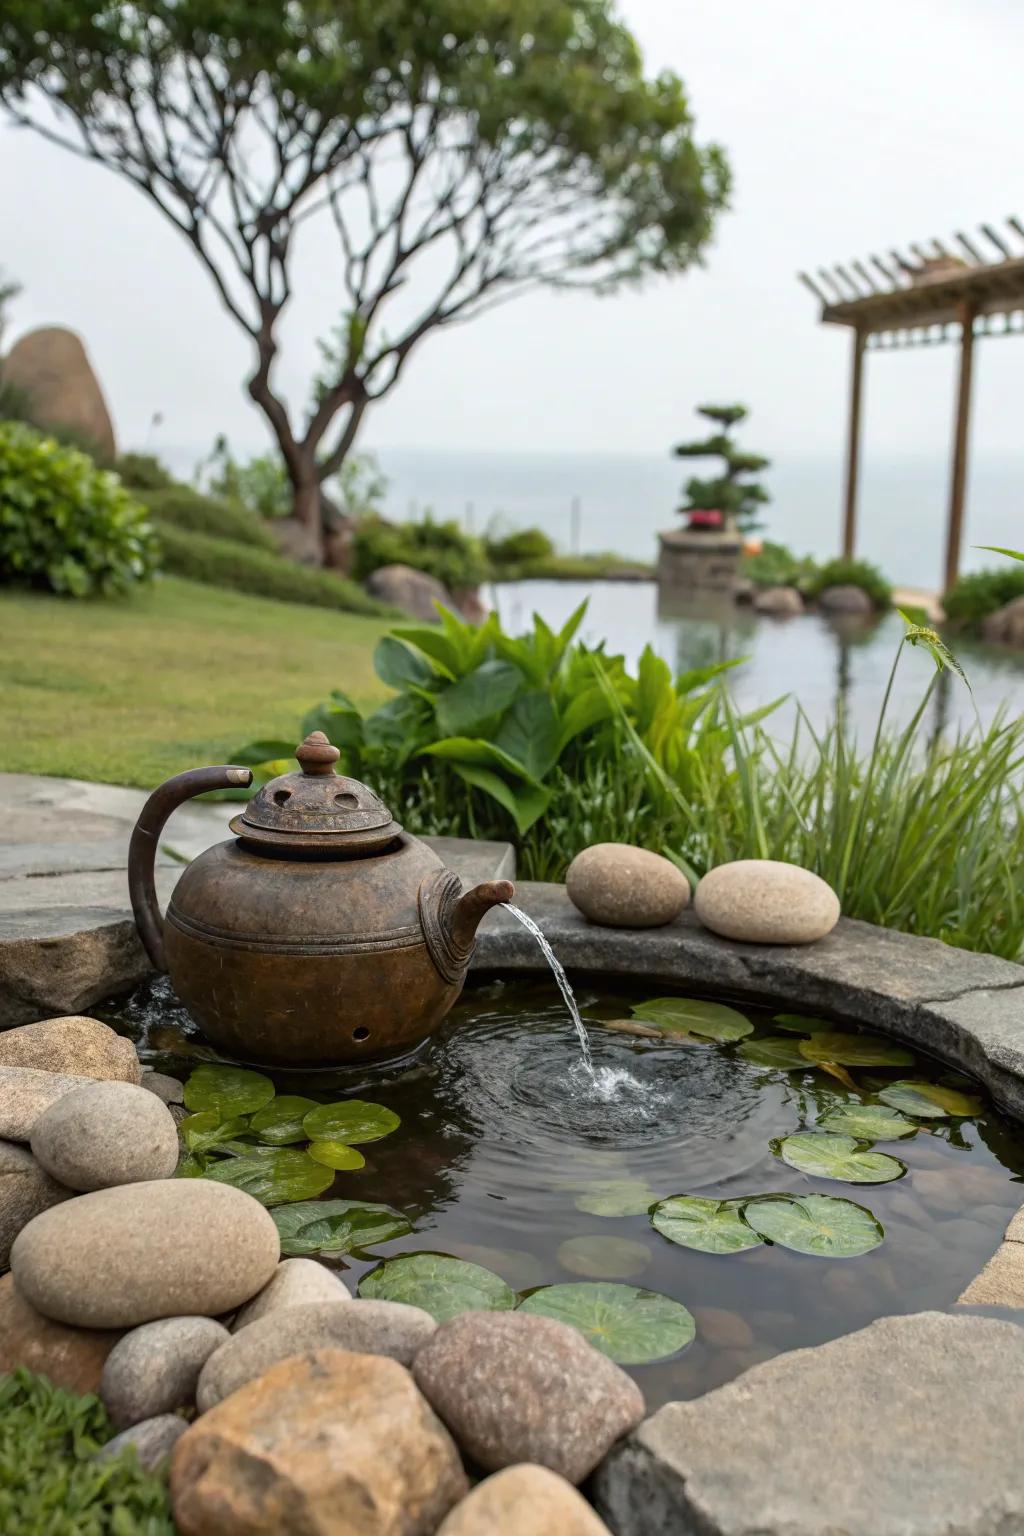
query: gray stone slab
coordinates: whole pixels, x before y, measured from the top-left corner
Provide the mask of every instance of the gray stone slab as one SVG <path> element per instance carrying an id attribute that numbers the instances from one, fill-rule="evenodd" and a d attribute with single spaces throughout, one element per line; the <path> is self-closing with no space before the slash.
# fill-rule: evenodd
<path id="1" fill-rule="evenodd" d="M 1024 1531 L 1024 1473 L 1017 1404 L 1024 1365 L 1024 1329 L 1012 1322 L 974 1316 L 924 1313 L 878 1320 L 866 1329 L 818 1347 L 780 1355 L 697 1400 L 667 1405 L 640 1426 L 602 1465 L 595 1479 L 596 1505 L 617 1536 L 1017 1536 Z"/>
<path id="2" fill-rule="evenodd" d="M 1024 968 L 998 957 L 959 950 L 935 940 L 907 935 L 844 918 L 825 939 L 807 946 L 753 945 L 722 939 L 702 927 L 690 911 L 662 929 L 639 931 L 592 926 L 571 904 L 563 886 L 523 882 L 517 886 L 517 903 L 540 924 L 562 963 L 571 971 L 640 977 L 649 982 L 833 1016 L 837 1021 L 862 1022 L 933 1054 L 979 1077 L 1000 1104 L 1016 1115 L 1024 1114 Z M 482 923 L 472 967 L 483 971 L 528 972 L 544 966 L 533 938 L 507 913 L 496 909 Z"/>

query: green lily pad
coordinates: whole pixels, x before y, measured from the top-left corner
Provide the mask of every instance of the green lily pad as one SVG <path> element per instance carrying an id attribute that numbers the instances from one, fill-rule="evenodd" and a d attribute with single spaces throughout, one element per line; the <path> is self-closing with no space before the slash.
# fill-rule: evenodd
<path id="1" fill-rule="evenodd" d="M 365 1158 L 357 1149 L 344 1143 L 336 1141 L 316 1141 L 309 1144 L 306 1150 L 308 1156 L 325 1167 L 336 1170 L 355 1170 L 365 1166 Z"/>
<path id="2" fill-rule="evenodd" d="M 577 1209 L 586 1213 L 606 1217 L 621 1217 L 645 1214 L 659 1197 L 641 1180 L 624 1178 L 611 1180 L 597 1181 L 574 1197 L 574 1204 Z"/>
<path id="3" fill-rule="evenodd" d="M 306 1141 L 308 1138 L 303 1125 L 304 1116 L 318 1107 L 316 1101 L 299 1095 L 278 1095 L 267 1106 L 252 1117 L 251 1128 L 263 1142 L 272 1145 L 284 1145 Z"/>
<path id="4" fill-rule="evenodd" d="M 741 1217 L 742 1201 L 712 1199 L 694 1196 L 680 1195 L 661 1201 L 651 1214 L 652 1225 L 666 1238 L 681 1246 L 712 1254 L 726 1254 L 744 1251 L 761 1246 L 762 1240 Z"/>
<path id="5" fill-rule="evenodd" d="M 786 1071 L 809 1069 L 809 1063 L 800 1050 L 800 1041 L 784 1036 L 770 1036 L 755 1040 L 744 1041 L 738 1048 L 736 1055 L 754 1065 Z"/>
<path id="6" fill-rule="evenodd" d="M 241 1116 L 224 1121 L 214 1109 L 188 1115 L 180 1122 L 179 1132 L 190 1153 L 201 1154 L 215 1147 L 220 1143 L 228 1142 L 248 1129 L 248 1120 Z"/>
<path id="7" fill-rule="evenodd" d="M 652 1000 L 636 1006 L 632 1010 L 633 1017 L 656 1026 L 665 1032 L 691 1034 L 719 1041 L 732 1041 L 741 1039 L 752 1032 L 753 1026 L 747 1018 L 737 1010 L 722 1004 L 701 1000 L 666 997 Z"/>
<path id="8" fill-rule="evenodd" d="M 813 1177 L 827 1178 L 852 1183 L 885 1183 L 901 1177 L 907 1172 L 905 1164 L 886 1154 L 864 1150 L 863 1145 L 851 1136 L 822 1132 L 794 1134 L 772 1145 L 787 1165 Z"/>
<path id="9" fill-rule="evenodd" d="M 384 1204 L 340 1199 L 309 1200 L 277 1207 L 271 1214 L 280 1235 L 282 1255 L 299 1256 L 322 1252 L 355 1252 L 408 1234 L 412 1229 L 408 1220 L 398 1211 Z"/>
<path id="10" fill-rule="evenodd" d="M 361 1278 L 357 1293 L 362 1297 L 402 1302 L 421 1307 L 441 1323 L 465 1311 L 478 1310 L 513 1310 L 517 1304 L 517 1295 L 499 1275 L 483 1267 L 449 1255 L 429 1251 L 403 1255 L 385 1262 Z"/>
<path id="11" fill-rule="evenodd" d="M 582 1282 L 551 1285 L 534 1291 L 521 1303 L 520 1310 L 529 1314 L 548 1316 L 577 1328 L 594 1347 L 620 1365 L 642 1365 L 673 1356 L 691 1342 L 695 1333 L 695 1322 L 686 1307 L 662 1294 L 628 1285 L 605 1282 Z"/>
<path id="12" fill-rule="evenodd" d="M 311 1141 L 339 1141 L 349 1144 L 361 1144 L 381 1139 L 392 1133 L 401 1123 L 398 1115 L 380 1104 L 357 1100 L 349 1100 L 318 1106 L 304 1117 L 303 1128 Z"/>
<path id="13" fill-rule="evenodd" d="M 333 1171 L 312 1160 L 305 1152 L 287 1148 L 253 1148 L 254 1155 L 233 1157 L 222 1161 L 207 1170 L 205 1177 L 243 1190 L 268 1207 L 294 1201 L 310 1199 L 323 1192 L 333 1181 Z"/>
<path id="14" fill-rule="evenodd" d="M 890 1084 L 880 1091 L 878 1097 L 888 1106 L 918 1118 L 972 1117 L 982 1109 L 982 1101 L 976 1096 L 964 1094 L 954 1089 L 924 1082 L 901 1080 Z"/>
<path id="15" fill-rule="evenodd" d="M 572 1273 L 594 1279 L 628 1279 L 640 1274 L 649 1264 L 651 1256 L 649 1248 L 644 1244 L 625 1238 L 601 1234 L 574 1237 L 563 1241 L 556 1252 L 560 1266 Z"/>
<path id="16" fill-rule="evenodd" d="M 781 1029 L 798 1034 L 812 1035 L 821 1033 L 834 1031 L 834 1024 L 830 1022 L 820 1018 L 795 1014 L 783 1013 L 774 1016 L 772 1022 Z"/>
<path id="17" fill-rule="evenodd" d="M 913 1064 L 915 1058 L 912 1053 L 898 1046 L 867 1036 L 825 1031 L 799 1043 L 801 1054 L 812 1063 L 831 1063 L 847 1066 L 897 1066 Z"/>
<path id="18" fill-rule="evenodd" d="M 743 1211 L 744 1219 L 761 1238 L 800 1253 L 829 1259 L 853 1257 L 868 1253 L 884 1240 L 884 1230 L 870 1211 L 852 1201 L 837 1197 L 809 1194 L 761 1198 L 747 1203 Z"/>
<path id="19" fill-rule="evenodd" d="M 215 1111 L 222 1119 L 251 1114 L 265 1107 L 274 1096 L 274 1085 L 269 1077 L 247 1069 L 213 1064 L 201 1064 L 193 1070 L 184 1088 L 184 1101 L 189 1110 L 198 1112 Z"/>
<path id="20" fill-rule="evenodd" d="M 916 1134 L 917 1126 L 898 1111 L 883 1105 L 861 1105 L 853 1103 L 832 1109 L 819 1123 L 821 1129 L 869 1141 L 904 1139 Z"/>

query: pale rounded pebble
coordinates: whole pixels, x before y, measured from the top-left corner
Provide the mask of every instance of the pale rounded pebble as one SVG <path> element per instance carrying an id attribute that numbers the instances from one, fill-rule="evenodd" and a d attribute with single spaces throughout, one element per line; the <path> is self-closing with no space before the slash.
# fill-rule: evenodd
<path id="1" fill-rule="evenodd" d="M 211 1318 L 203 1316 L 168 1317 L 142 1325 L 122 1336 L 105 1361 L 99 1392 L 113 1427 L 120 1429 L 193 1405 L 199 1376 L 205 1361 L 231 1337 L 226 1328 Z"/>
<path id="2" fill-rule="evenodd" d="M 92 1328 L 127 1328 L 159 1318 L 197 1314 L 215 1317 L 241 1306 L 268 1282 L 280 1258 L 280 1238 L 269 1212 L 247 1193 L 219 1182 L 192 1178 L 137 1183 L 84 1194 L 40 1214 L 21 1231 L 12 1248 L 11 1267 L 19 1293 L 40 1313 L 57 1321 Z"/>
<path id="3" fill-rule="evenodd" d="M 481 1482 L 449 1514 L 437 1531 L 437 1536 L 611 1536 L 608 1528 L 578 1491 L 562 1477 L 542 1466 L 520 1464 L 495 1473 Z"/>
<path id="4" fill-rule="evenodd" d="M 690 887 L 685 875 L 669 860 L 647 849 L 620 843 L 600 843 L 583 850 L 570 863 L 566 876 L 566 890 L 571 901 L 588 920 L 601 926 L 639 928 L 663 926 L 677 918 L 689 901 Z"/>
<path id="5" fill-rule="evenodd" d="M 128 1082 L 96 1082 L 68 1093 L 40 1115 L 32 1127 L 31 1150 L 42 1167 L 67 1187 L 81 1191 L 93 1191 L 119 1185 L 170 1178 L 175 1172 L 179 1154 L 177 1131 L 172 1115 L 158 1097 Z"/>
<path id="6" fill-rule="evenodd" d="M 147 1068 L 142 1071 L 140 1086 L 154 1094 L 167 1106 L 183 1104 L 184 1085 L 178 1078 Z"/>
<path id="7" fill-rule="evenodd" d="M 751 943 L 806 944 L 822 939 L 833 929 L 840 916 L 840 901 L 829 885 L 814 873 L 795 865 L 773 860 L 740 860 L 715 867 L 700 880 L 694 898 L 694 910 L 701 924 L 722 937 Z"/>
<path id="8" fill-rule="evenodd" d="M 282 1260 L 267 1285 L 239 1311 L 232 1325 L 232 1332 L 236 1333 L 272 1312 L 313 1303 L 328 1302 L 341 1302 L 351 1299 L 351 1294 L 342 1279 L 315 1260 L 303 1257 L 294 1257 Z"/>

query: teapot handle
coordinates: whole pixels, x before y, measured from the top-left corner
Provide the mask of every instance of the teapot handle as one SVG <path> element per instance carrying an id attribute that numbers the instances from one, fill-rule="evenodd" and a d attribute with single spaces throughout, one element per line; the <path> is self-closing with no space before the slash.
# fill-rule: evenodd
<path id="1" fill-rule="evenodd" d="M 160 971 L 167 971 L 162 933 L 163 923 L 156 894 L 155 875 L 155 858 L 160 835 L 170 814 L 187 799 L 208 791 L 251 786 L 253 775 L 249 768 L 225 765 L 190 770 L 172 777 L 152 793 L 146 802 L 131 835 L 128 859 L 129 892 L 134 916 L 142 942 L 154 966 Z"/>

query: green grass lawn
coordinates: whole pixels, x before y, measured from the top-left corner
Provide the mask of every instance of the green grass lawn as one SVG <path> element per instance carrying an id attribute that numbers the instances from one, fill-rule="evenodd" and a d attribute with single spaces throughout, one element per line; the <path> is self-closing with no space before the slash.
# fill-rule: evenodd
<path id="1" fill-rule="evenodd" d="M 187 767 L 231 761 L 231 750 L 255 737 L 294 737 L 301 714 L 337 687 L 365 705 L 385 693 L 373 670 L 371 653 L 387 622 L 325 609 L 279 602 L 168 577 L 128 598 L 85 601 L 8 590 L 0 591 L 0 771 L 33 772 L 148 787 Z"/>

